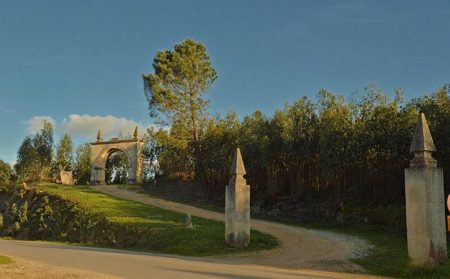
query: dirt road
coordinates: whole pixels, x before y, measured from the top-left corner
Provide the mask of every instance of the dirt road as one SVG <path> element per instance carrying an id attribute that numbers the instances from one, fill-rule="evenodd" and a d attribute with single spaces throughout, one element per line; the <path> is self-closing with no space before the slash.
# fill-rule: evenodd
<path id="1" fill-rule="evenodd" d="M 187 278 L 222 279 L 240 278 L 251 279 L 267 279 L 271 278 L 284 279 L 315 279 L 322 278 L 329 279 L 342 278 L 367 279 L 371 276 L 309 270 L 290 270 L 258 265 L 229 264 L 208 261 L 203 258 L 182 257 L 125 251 L 123 250 L 73 246 L 51 243 L 8 240 L 0 240 L 0 254 L 10 256 L 15 260 L 20 259 L 17 264 L 0 265 L 0 278 L 5 279 L 9 278 L 16 279 L 50 279 L 73 278 L 105 279 L 122 278 L 140 279 L 157 278 L 172 278 L 183 279 Z"/>
<path id="2" fill-rule="evenodd" d="M 272 222 L 252 219 L 251 228 L 271 234 L 279 239 L 281 243 L 280 247 L 272 251 L 253 253 L 243 255 L 239 255 L 208 257 L 208 260 L 217 262 L 235 264 L 252 264 L 263 265 L 281 268 L 304 268 L 320 270 L 351 272 L 361 272 L 362 268 L 355 264 L 350 259 L 353 257 L 360 257 L 367 253 L 370 249 L 370 245 L 358 238 L 338 234 L 295 227 Z M 151 197 L 151 196 L 133 191 L 120 189 L 114 185 L 96 186 L 94 189 L 113 196 L 136 201 L 166 209 L 185 213 L 189 212 L 191 215 L 214 220 L 224 221 L 224 214 L 210 211 L 183 204 Z"/>

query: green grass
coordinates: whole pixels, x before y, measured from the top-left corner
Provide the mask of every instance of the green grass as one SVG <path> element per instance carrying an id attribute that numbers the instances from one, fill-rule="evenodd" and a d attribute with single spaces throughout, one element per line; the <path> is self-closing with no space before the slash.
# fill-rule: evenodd
<path id="1" fill-rule="evenodd" d="M 244 249 L 238 249 L 227 246 L 224 242 L 224 223 L 216 221 L 193 217 L 194 229 L 185 228 L 185 214 L 170 211 L 137 202 L 120 199 L 97 192 L 87 186 L 65 186 L 54 184 L 39 184 L 39 189 L 58 196 L 64 199 L 75 203 L 92 213 L 104 216 L 110 221 L 122 226 L 136 226 L 146 232 L 137 239 L 136 249 L 140 250 L 173 254 L 196 256 L 217 255 L 261 250 L 274 248 L 278 245 L 278 241 L 270 235 L 256 231 L 252 231 L 252 238 L 251 245 Z M 139 244 L 151 242 L 153 247 L 149 250 Z"/>
<path id="2" fill-rule="evenodd" d="M 9 257 L 3 256 L 0 255 L 0 265 L 3 265 L 13 263 L 13 262 Z"/>
<path id="3" fill-rule="evenodd" d="M 353 260 L 356 263 L 363 267 L 370 274 L 386 276 L 396 278 L 410 278 L 437 279 L 439 278 L 446 279 L 450 278 L 450 263 L 441 266 L 427 267 L 422 267 L 411 265 L 408 258 L 406 236 L 400 233 L 385 232 L 372 226 L 361 224 L 345 224 L 334 226 L 315 225 L 310 224 L 303 227 L 314 229 L 328 230 L 332 232 L 346 234 L 356 236 L 364 239 L 375 247 L 367 257 Z"/>

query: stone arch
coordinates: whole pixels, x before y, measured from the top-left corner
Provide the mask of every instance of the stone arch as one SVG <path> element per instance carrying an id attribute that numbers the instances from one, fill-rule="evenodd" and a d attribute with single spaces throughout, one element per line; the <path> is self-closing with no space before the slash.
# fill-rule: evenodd
<path id="1" fill-rule="evenodd" d="M 136 126 L 133 139 L 122 140 L 117 138 L 113 138 L 108 141 L 103 141 L 100 129 L 99 131 L 96 142 L 90 143 L 91 147 L 91 174 L 90 183 L 94 185 L 105 185 L 105 169 L 106 161 L 111 153 L 119 151 L 124 153 L 128 160 L 128 175 L 127 184 L 134 184 L 142 182 L 142 153 L 143 141 L 138 138 L 138 131 Z"/>

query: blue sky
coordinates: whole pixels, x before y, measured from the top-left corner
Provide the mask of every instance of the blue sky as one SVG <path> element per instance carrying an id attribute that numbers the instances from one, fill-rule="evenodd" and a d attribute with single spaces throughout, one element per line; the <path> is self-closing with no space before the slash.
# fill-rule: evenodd
<path id="1" fill-rule="evenodd" d="M 17 149 L 25 135 L 37 128 L 43 118 L 51 118 L 56 126 L 55 141 L 64 132 L 69 132 L 79 144 L 94 139 L 96 127 L 102 124 L 111 136 L 118 133 L 131 133 L 134 125 L 146 126 L 151 124 L 143 91 L 141 75 L 150 72 L 152 59 L 158 50 L 172 49 L 174 45 L 189 37 L 204 43 L 219 76 L 207 96 L 211 101 L 210 112 L 214 114 L 235 110 L 241 117 L 258 109 L 269 115 L 277 108 L 302 96 L 314 97 L 321 87 L 336 93 L 348 95 L 373 83 L 391 95 L 396 88 L 404 88 L 407 98 L 427 94 L 450 82 L 450 1 L 426 1 L 330 1 L 245 1 L 194 0 L 190 1 L 126 1 L 122 0 L 70 1 L 6 1 L 0 0 L 0 158 L 9 162 L 15 161 Z"/>

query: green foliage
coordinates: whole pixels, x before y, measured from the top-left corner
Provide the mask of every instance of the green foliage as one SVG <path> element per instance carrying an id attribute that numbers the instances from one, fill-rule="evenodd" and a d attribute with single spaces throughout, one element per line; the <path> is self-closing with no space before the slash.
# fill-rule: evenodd
<path id="1" fill-rule="evenodd" d="M 128 158 L 123 152 L 119 151 L 111 154 L 108 156 L 105 166 L 105 180 L 107 184 L 123 184 L 127 183 L 127 179 L 128 175 L 127 171 L 128 169 Z"/>
<path id="2" fill-rule="evenodd" d="M 14 167 L 18 177 L 24 180 L 31 180 L 31 181 L 39 179 L 39 173 L 38 156 L 36 151 L 34 148 L 32 139 L 30 136 L 26 136 L 19 148 L 17 157 L 17 161 Z"/>
<path id="3" fill-rule="evenodd" d="M 415 107 L 426 114 L 429 125 L 437 150 L 435 157 L 438 161 L 439 165 L 444 169 L 444 177 L 446 193 L 450 193 L 450 104 L 449 87 L 442 87 L 436 92 L 428 96 L 416 99 L 414 99 L 411 105 Z"/>
<path id="4" fill-rule="evenodd" d="M 189 168 L 195 166 L 198 170 L 202 170 L 201 151 L 199 143 L 206 121 L 208 101 L 203 99 L 203 95 L 210 87 L 218 76 L 212 66 L 204 44 L 188 39 L 174 46 L 173 52 L 168 50 L 158 52 L 153 61 L 154 74 L 143 75 L 146 97 L 148 101 L 151 117 L 157 117 L 165 123 L 169 121 L 171 125 L 170 136 L 173 140 L 168 143 L 168 147 L 172 152 L 182 156 L 187 169 L 183 170 L 186 175 L 190 172 Z M 195 158 L 196 165 L 192 159 Z"/>
<path id="5" fill-rule="evenodd" d="M 155 116 L 161 113 L 165 114 L 174 115 L 180 120 L 184 119 L 188 121 L 197 120 L 192 118 L 202 114 L 207 104 L 200 96 L 207 91 L 218 75 L 211 66 L 209 57 L 206 52 L 206 48 L 201 43 L 188 39 L 176 45 L 173 51 L 166 50 L 158 52 L 153 61 L 154 74 L 143 75 L 146 96 L 149 103 L 150 115 Z M 198 129 L 195 125 L 196 123 L 191 123 L 191 129 Z"/>
<path id="6" fill-rule="evenodd" d="M 16 172 L 20 179 L 30 181 L 40 181 L 49 178 L 51 174 L 51 170 L 53 154 L 53 127 L 51 123 L 44 120 L 43 123 L 43 127 L 39 132 L 34 135 L 26 137 L 19 148 L 15 168 Z"/>
<path id="7" fill-rule="evenodd" d="M 231 248 L 226 245 L 223 237 L 224 223 L 193 217 L 195 229 L 187 229 L 184 224 L 185 215 L 138 203 L 115 198 L 96 192 L 88 187 L 71 187 L 52 184 L 41 185 L 37 189 L 26 190 L 19 188 L 9 188 L 0 190 L 0 212 L 4 219 L 3 225 L 0 229 L 0 235 L 24 239 L 35 239 L 74 242 L 97 246 L 121 248 L 186 255 L 207 255 L 233 253 L 244 251 L 251 251 L 271 248 L 277 245 L 277 241 L 269 235 L 254 231 L 252 235 L 252 244 L 249 248 L 242 250 Z"/>
<path id="8" fill-rule="evenodd" d="M 10 181 L 11 175 L 11 171 L 12 171 L 11 167 L 8 163 L 1 160 L 0 161 L 0 185 L 4 185 L 8 183 Z"/>
<path id="9" fill-rule="evenodd" d="M 40 180 L 48 178 L 51 168 L 52 161 L 53 157 L 53 126 L 50 122 L 43 120 L 43 127 L 33 138 L 33 146 L 37 154 L 39 168 L 40 172 L 40 177 L 39 175 Z"/>
<path id="10" fill-rule="evenodd" d="M 370 85 L 362 94 L 356 94 L 347 99 L 324 90 L 319 91 L 316 103 L 304 97 L 276 111 L 273 116 L 267 117 L 258 111 L 240 121 L 233 112 L 222 117 L 218 116 L 208 121 L 199 144 L 202 151 L 201 163 L 206 187 L 202 190 L 214 198 L 220 196 L 229 178 L 228 171 L 234 149 L 240 146 L 247 171 L 247 179 L 252 188 L 252 204 L 269 210 L 279 207 L 279 214 L 293 215 L 312 203 L 328 203 L 330 212 L 341 213 L 343 207 L 371 206 L 375 208 L 390 205 L 402 205 L 404 201 L 404 180 L 403 171 L 411 157 L 409 149 L 419 110 L 425 111 L 437 149 L 436 157 L 446 173 L 446 192 L 450 191 L 450 99 L 446 88 L 440 89 L 437 93 L 403 104 L 401 90 L 396 91 L 395 98 L 390 98 L 382 91 Z M 176 134 L 165 131 L 151 134 L 160 148 L 159 161 L 162 172 L 168 177 L 176 177 L 180 169 L 191 164 L 192 158 L 179 151 Z"/>
<path id="11" fill-rule="evenodd" d="M 72 171 L 73 167 L 73 143 L 71 138 L 68 134 L 64 134 L 64 135 L 60 140 L 57 146 L 56 151 L 56 160 L 57 169 L 60 171 Z"/>
<path id="12" fill-rule="evenodd" d="M 154 137 L 150 136 L 149 133 L 153 133 L 153 130 L 149 129 L 151 130 L 143 136 L 142 140 L 144 141 L 144 145 L 142 151 L 143 164 L 142 168 L 142 172 L 143 182 L 146 183 L 153 181 L 161 175 L 161 170 L 158 161 L 159 156 L 160 152 L 160 149 Z"/>
<path id="13" fill-rule="evenodd" d="M 173 178 L 185 180 L 193 177 L 194 167 L 192 150 L 191 150 L 187 141 L 177 136 L 179 135 L 163 129 L 155 130 L 150 128 L 149 134 L 155 143 L 153 148 L 158 157 L 158 169 L 160 170 L 160 174 Z"/>
<path id="14" fill-rule="evenodd" d="M 74 178 L 76 179 L 78 184 L 84 185 L 88 184 L 90 180 L 91 170 L 91 161 L 90 163 L 91 157 L 91 148 L 89 144 L 85 144 L 78 147 L 75 153 L 75 160 L 73 174 Z"/>

